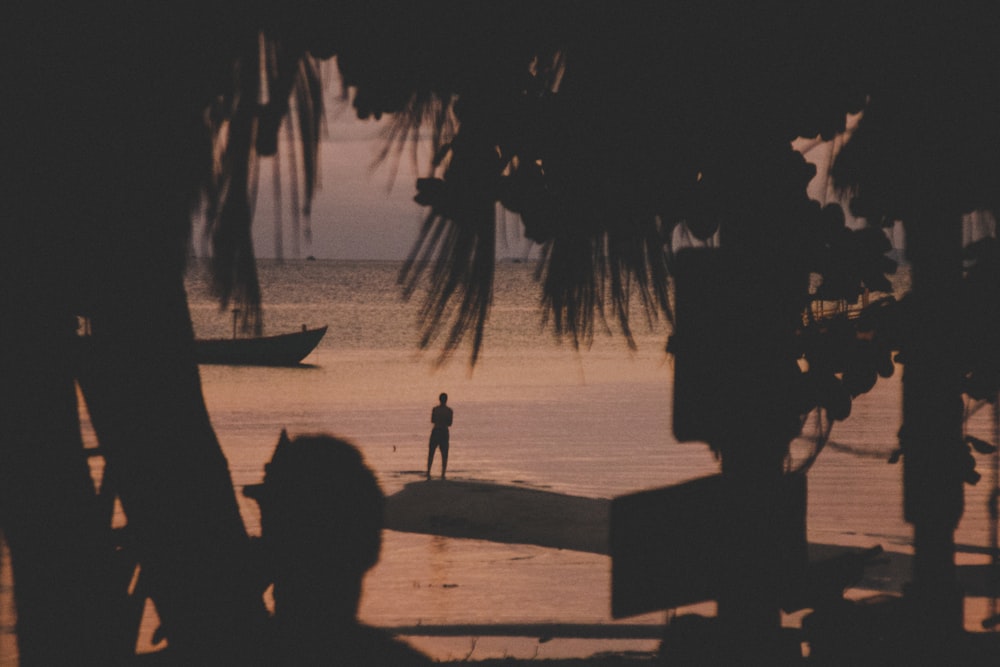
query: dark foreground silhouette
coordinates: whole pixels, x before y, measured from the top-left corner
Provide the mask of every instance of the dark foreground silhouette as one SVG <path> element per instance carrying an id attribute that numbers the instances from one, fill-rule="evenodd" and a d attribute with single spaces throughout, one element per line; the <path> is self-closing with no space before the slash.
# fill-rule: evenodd
<path id="1" fill-rule="evenodd" d="M 430 664 L 430 660 L 404 643 L 379 630 L 359 623 L 356 617 L 364 574 L 377 563 L 381 546 L 384 498 L 375 478 L 354 446 L 329 436 L 301 436 L 291 441 L 283 431 L 261 484 L 244 488 L 244 494 L 257 500 L 261 511 L 261 543 L 264 561 L 274 585 L 272 664 L 307 665 L 320 664 L 416 666 Z"/>

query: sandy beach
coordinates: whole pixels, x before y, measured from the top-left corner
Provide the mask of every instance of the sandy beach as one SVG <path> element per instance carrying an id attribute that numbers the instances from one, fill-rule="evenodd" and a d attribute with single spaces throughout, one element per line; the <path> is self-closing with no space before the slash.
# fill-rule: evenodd
<path id="1" fill-rule="evenodd" d="M 603 555 L 609 555 L 608 535 L 611 500 L 582 497 L 552 492 L 519 484 L 513 485 L 466 479 L 454 480 L 432 479 L 410 483 L 387 499 L 386 528 L 390 530 L 565 549 Z M 912 563 L 912 553 L 886 546 L 886 550 L 866 569 L 864 576 L 854 588 L 859 590 L 883 593 L 901 593 L 903 584 L 909 576 Z M 988 564 L 959 564 L 959 580 L 968 597 L 988 597 L 991 592 L 988 583 Z M 848 552 L 859 552 L 863 549 L 850 546 L 810 542 L 807 548 L 810 562 L 820 561 Z M 959 544 L 957 548 L 959 562 L 987 554 L 985 548 Z"/>
<path id="2" fill-rule="evenodd" d="M 401 491 L 389 496 L 387 504 L 387 528 L 391 530 L 573 550 L 602 555 L 608 555 L 610 500 L 580 497 L 531 488 L 520 484 L 508 485 L 467 479 L 433 480 L 408 483 Z M 514 636 L 535 637 L 542 643 L 553 637 L 589 639 L 658 638 L 663 628 L 647 624 L 633 624 L 625 619 L 613 623 L 568 625 L 522 624 L 427 626 L 389 628 L 401 635 L 414 638 Z M 904 583 L 910 576 L 913 554 L 888 548 L 867 567 L 861 580 L 845 592 L 848 598 L 860 598 L 880 594 L 900 594 Z M 595 652 L 591 657 L 560 660 L 482 660 L 477 664 L 503 666 L 539 663 L 559 667 L 575 665 L 641 665 L 655 663 L 654 652 Z M 988 566 L 981 564 L 959 565 L 959 578 L 969 598 L 986 598 L 989 593 Z M 808 544 L 809 562 L 814 563 L 845 553 L 862 551 L 860 547 L 815 543 Z M 959 561 L 981 556 L 974 547 L 959 545 Z M 786 617 L 786 624 L 795 626 L 802 620 L 803 612 Z"/>
<path id="3" fill-rule="evenodd" d="M 526 544 L 607 556 L 610 500 L 579 497 L 533 488 L 520 484 L 501 484 L 469 479 L 433 480 L 410 483 L 387 499 L 386 528 L 392 531 L 481 540 L 511 544 Z M 655 640 L 661 628 L 644 623 L 631 623 L 625 619 L 614 623 L 566 624 L 520 623 L 432 625 L 386 628 L 420 645 L 420 640 L 465 637 L 528 637 L 544 643 L 554 638 L 591 641 L 631 639 Z M 874 592 L 898 593 L 909 574 L 911 555 L 887 550 L 880 559 L 866 571 L 865 577 L 850 593 L 861 595 Z M 556 660 L 486 659 L 477 663 L 499 667 L 535 662 L 558 667 L 606 665 L 617 666 L 652 664 L 653 653 L 620 651 L 605 652 L 598 649 L 589 657 Z M 960 567 L 960 576 L 970 596 L 985 595 L 985 570 L 984 566 L 969 565 Z M 854 548 L 825 544 L 809 544 L 810 561 L 821 560 Z"/>
<path id="4" fill-rule="evenodd" d="M 525 544 L 561 550 L 570 550 L 605 556 L 609 555 L 609 527 L 611 499 L 574 496 L 535 488 L 522 484 L 503 484 L 466 478 L 442 480 L 412 481 L 387 499 L 386 528 L 395 531 L 515 544 Z M 541 644 L 554 638 L 590 641 L 630 639 L 658 640 L 662 635 L 662 626 L 644 622 L 634 623 L 627 619 L 587 624 L 551 624 L 513 623 L 402 626 L 388 628 L 418 645 L 426 639 L 512 637 L 534 638 Z M 907 554 L 890 552 L 867 572 L 861 585 L 867 591 L 892 592 L 899 591 L 911 558 Z M 547 665 L 617 665 L 652 664 L 655 652 L 602 651 L 598 647 L 590 657 L 553 661 L 539 661 Z M 835 545 L 813 544 L 810 548 L 810 559 L 820 560 L 854 549 Z M 517 665 L 533 662 L 529 660 L 494 660 L 480 662 L 489 665 Z M 699 613 L 710 613 L 709 604 L 693 609 Z"/>
<path id="5" fill-rule="evenodd" d="M 602 555 L 609 555 L 608 535 L 611 500 L 579 497 L 516 485 L 505 485 L 482 481 L 433 479 L 428 481 L 413 482 L 387 499 L 386 528 L 390 530 L 540 546 L 558 549 L 567 549 Z M 868 570 L 857 588 L 881 592 L 898 592 L 910 569 L 911 555 L 898 551 L 886 551 Z M 827 544 L 809 543 L 809 561 L 823 560 L 848 551 L 861 551 L 850 547 Z M 977 586 L 976 568 L 969 566 L 961 569 L 964 583 Z"/>

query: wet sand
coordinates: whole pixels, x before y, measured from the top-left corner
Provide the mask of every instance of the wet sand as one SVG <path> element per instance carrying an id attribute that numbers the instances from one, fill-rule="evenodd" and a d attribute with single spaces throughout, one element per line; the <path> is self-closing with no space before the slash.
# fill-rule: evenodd
<path id="1" fill-rule="evenodd" d="M 471 479 L 443 480 L 410 482 L 387 500 L 386 528 L 395 531 L 529 545 L 607 555 L 611 500 L 566 495 L 516 484 L 501 484 Z M 541 642 L 557 637 L 594 640 L 624 638 L 656 640 L 663 627 L 632 623 L 626 620 L 610 623 L 551 625 L 542 624 L 504 625 L 452 625 L 387 628 L 409 638 L 487 637 L 508 636 L 535 637 Z M 898 595 L 909 578 L 912 566 L 912 551 L 890 541 L 881 555 L 866 568 L 863 578 L 845 593 L 848 598 L 860 598 L 885 593 Z M 654 652 L 595 653 L 592 657 L 540 661 L 553 667 L 655 664 Z M 979 598 L 980 604 L 990 595 L 988 566 L 981 563 L 967 563 L 958 567 L 959 578 L 968 598 Z M 864 551 L 861 546 L 809 543 L 808 548 L 809 562 L 818 562 L 844 553 Z M 477 660 L 481 665 L 506 666 L 537 664 L 529 659 Z M 957 562 L 983 557 L 974 546 L 957 545 Z M 796 626 L 802 613 L 789 617 L 789 622 Z"/>
<path id="2" fill-rule="evenodd" d="M 390 530 L 573 550 L 607 556 L 611 500 L 568 495 L 520 485 L 507 485 L 471 479 L 413 481 L 387 499 L 386 526 Z M 863 578 L 848 593 L 850 597 L 874 593 L 900 594 L 912 568 L 912 549 L 886 543 L 884 552 L 866 568 Z M 959 544 L 957 548 L 958 578 L 968 598 L 986 598 L 994 594 L 990 584 L 990 567 L 984 562 L 985 554 L 983 548 Z M 861 547 L 810 542 L 808 546 L 809 562 L 821 561 L 848 552 L 861 552 Z"/>
<path id="3" fill-rule="evenodd" d="M 386 528 L 393 531 L 531 545 L 608 556 L 610 500 L 573 496 L 515 484 L 502 484 L 470 479 L 433 480 L 410 483 L 387 499 Z M 627 619 L 624 623 L 558 624 L 439 625 L 386 628 L 404 636 L 428 638 L 510 636 L 533 637 L 545 642 L 551 637 L 589 640 L 638 638 L 653 639 L 659 629 L 647 624 L 630 624 Z M 909 576 L 912 555 L 897 551 L 886 551 L 876 564 L 867 569 L 864 579 L 848 594 L 852 597 L 878 592 L 898 593 Z M 579 665 L 626 665 L 651 664 L 651 655 L 617 652 L 584 658 L 543 660 L 544 664 L 559 667 Z M 958 570 L 968 596 L 986 596 L 987 567 L 981 565 L 964 565 Z M 820 560 L 858 548 L 826 544 L 809 544 L 810 561 Z M 476 662 L 486 665 L 504 666 L 526 664 L 533 661 L 522 659 L 490 659 Z"/>
<path id="4" fill-rule="evenodd" d="M 523 544 L 608 555 L 609 518 L 611 501 L 607 499 L 578 497 L 517 485 L 506 485 L 474 480 L 432 480 L 410 483 L 387 499 L 386 528 L 397 531 Z M 910 570 L 912 558 L 908 553 L 887 550 L 868 570 L 857 588 L 882 592 L 900 592 Z M 861 551 L 847 546 L 811 543 L 808 548 L 810 561 L 822 560 L 849 551 Z M 975 576 L 969 576 L 970 594 L 976 594 Z"/>

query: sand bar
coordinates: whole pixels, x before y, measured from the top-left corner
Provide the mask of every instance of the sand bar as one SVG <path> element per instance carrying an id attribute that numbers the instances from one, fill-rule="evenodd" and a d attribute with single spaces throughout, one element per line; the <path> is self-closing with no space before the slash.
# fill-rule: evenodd
<path id="1" fill-rule="evenodd" d="M 608 522 L 610 504 L 609 500 L 572 496 L 531 488 L 476 481 L 434 479 L 409 484 L 402 490 L 388 498 L 386 512 L 386 527 L 391 530 L 532 545 L 608 555 Z"/>
<path id="2" fill-rule="evenodd" d="M 410 483 L 387 499 L 386 526 L 389 530 L 530 545 L 608 555 L 610 500 L 569 495 L 513 484 L 505 484 L 476 480 L 432 480 Z M 857 588 L 877 592 L 899 593 L 911 574 L 912 556 L 908 553 L 888 550 L 865 573 Z M 964 565 L 959 567 L 959 578 L 968 596 L 985 597 L 991 594 L 987 567 L 982 565 Z M 861 551 L 856 547 L 809 543 L 809 561 L 822 560 L 847 551 Z"/>

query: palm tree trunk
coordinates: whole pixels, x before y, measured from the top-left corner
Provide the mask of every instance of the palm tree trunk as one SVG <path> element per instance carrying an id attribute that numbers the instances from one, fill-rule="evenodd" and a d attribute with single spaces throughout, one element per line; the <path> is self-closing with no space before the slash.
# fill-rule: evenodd
<path id="1" fill-rule="evenodd" d="M 781 538 L 776 517 L 783 516 L 782 495 L 783 456 L 767 455 L 775 450 L 774 442 L 763 441 L 748 433 L 746 439 L 727 449 L 722 455 L 722 474 L 726 483 L 731 550 L 726 559 L 728 566 L 718 602 L 718 617 L 734 646 L 734 656 L 747 655 L 748 649 L 760 659 L 774 659 L 779 650 L 778 633 L 781 623 L 779 597 L 784 556 L 781 552 Z"/>
<path id="2" fill-rule="evenodd" d="M 5 264 L 5 269 L 17 268 L 16 273 L 4 274 L 3 307 L 6 318 L 0 343 L 5 388 L 0 439 L 0 527 L 9 546 L 15 586 L 19 661 L 21 665 L 119 664 L 113 610 L 115 599 L 109 583 L 110 545 L 107 525 L 103 525 L 81 440 L 72 358 L 74 340 L 73 321 L 48 289 L 50 277 L 35 257 Z"/>
<path id="3" fill-rule="evenodd" d="M 259 654 L 260 628 L 266 613 L 250 569 L 249 541 L 238 510 L 228 466 L 208 418 L 194 356 L 193 333 L 180 270 L 151 259 L 166 246 L 141 239 L 133 249 L 140 258 L 125 258 L 114 274 L 132 277 L 112 291 L 96 309 L 90 348 L 81 372 L 81 382 L 97 435 L 115 472 L 115 483 L 138 553 L 141 568 L 172 650 L 189 660 L 232 662 Z"/>

